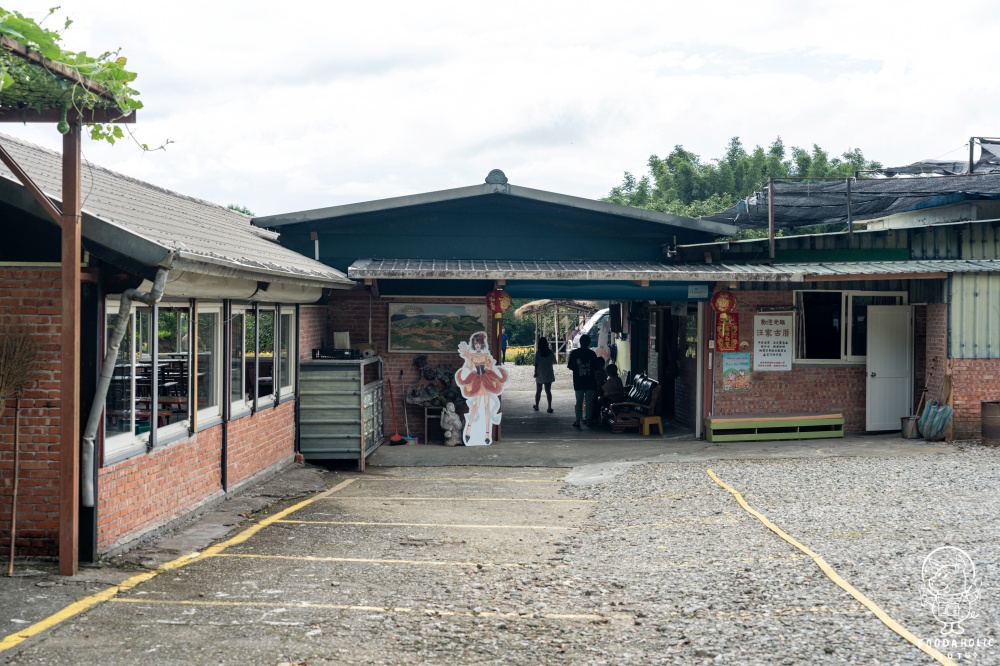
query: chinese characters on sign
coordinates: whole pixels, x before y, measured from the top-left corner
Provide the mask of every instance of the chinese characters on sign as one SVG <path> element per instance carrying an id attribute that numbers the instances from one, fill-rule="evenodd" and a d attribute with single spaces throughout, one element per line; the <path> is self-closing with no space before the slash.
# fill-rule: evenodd
<path id="1" fill-rule="evenodd" d="M 738 314 L 734 313 L 721 313 L 717 315 L 716 326 L 716 347 L 719 352 L 734 352 L 739 350 L 739 323 Z"/>
<path id="2" fill-rule="evenodd" d="M 754 351 L 753 370 L 758 371 L 790 371 L 792 367 L 792 333 L 794 320 L 792 313 L 777 312 L 758 314 L 754 316 Z"/>

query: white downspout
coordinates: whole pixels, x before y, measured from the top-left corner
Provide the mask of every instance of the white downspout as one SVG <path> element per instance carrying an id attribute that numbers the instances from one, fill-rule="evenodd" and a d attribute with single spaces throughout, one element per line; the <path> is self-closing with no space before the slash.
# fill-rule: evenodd
<path id="1" fill-rule="evenodd" d="M 159 302 L 163 293 L 169 270 L 165 268 L 158 268 L 151 292 L 143 292 L 136 289 L 125 290 L 121 298 L 119 312 L 115 327 L 109 341 L 96 391 L 82 439 L 80 466 L 81 503 L 83 507 L 92 508 L 95 504 L 94 478 L 93 474 L 94 466 L 95 437 L 103 414 L 107 395 L 110 385 L 119 348 L 128 328 L 129 315 L 132 303 L 136 301 L 149 305 Z M 167 262 L 168 266 L 172 264 L 173 252 Z"/>

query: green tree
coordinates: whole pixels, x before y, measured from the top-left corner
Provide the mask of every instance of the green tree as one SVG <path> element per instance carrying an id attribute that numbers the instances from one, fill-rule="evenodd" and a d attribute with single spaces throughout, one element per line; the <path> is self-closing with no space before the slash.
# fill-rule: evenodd
<path id="1" fill-rule="evenodd" d="M 881 168 L 881 163 L 867 160 L 860 149 L 852 148 L 838 157 L 830 158 L 828 152 L 815 143 L 810 150 L 792 146 L 790 158 L 780 135 L 766 150 L 758 145 L 749 153 L 737 136 L 731 139 L 722 157 L 707 162 L 678 143 L 665 159 L 653 154 L 647 161 L 648 174 L 638 177 L 627 171 L 621 184 L 612 188 L 604 201 L 695 218 L 724 210 L 764 186 L 769 178 L 805 177 L 834 179 L 851 177 L 859 170 Z"/>

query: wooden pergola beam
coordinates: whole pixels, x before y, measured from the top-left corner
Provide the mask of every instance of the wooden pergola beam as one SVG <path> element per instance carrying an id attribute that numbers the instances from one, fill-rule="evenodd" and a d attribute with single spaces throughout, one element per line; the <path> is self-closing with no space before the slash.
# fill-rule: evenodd
<path id="1" fill-rule="evenodd" d="M 0 106 L 0 123 L 57 123 L 62 120 L 62 111 L 58 109 L 46 109 L 38 110 L 8 106 Z M 136 115 L 135 110 L 126 115 L 122 115 L 120 111 L 101 109 L 79 111 L 71 110 L 66 113 L 68 122 L 130 124 L 136 123 Z"/>

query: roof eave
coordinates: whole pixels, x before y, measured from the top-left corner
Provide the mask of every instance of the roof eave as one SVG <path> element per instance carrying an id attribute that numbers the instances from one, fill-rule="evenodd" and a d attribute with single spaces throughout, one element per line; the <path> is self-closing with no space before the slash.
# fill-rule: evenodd
<path id="1" fill-rule="evenodd" d="M 568 207 L 615 216 L 628 218 L 717 235 L 734 235 L 739 230 L 735 225 L 678 216 L 666 213 L 519 186 L 507 185 L 482 184 L 464 187 L 296 212 L 255 218 L 251 222 L 256 226 L 271 229 L 289 225 L 399 209 L 407 207 L 438 203 L 494 194 L 512 196 L 524 199 Z"/>

